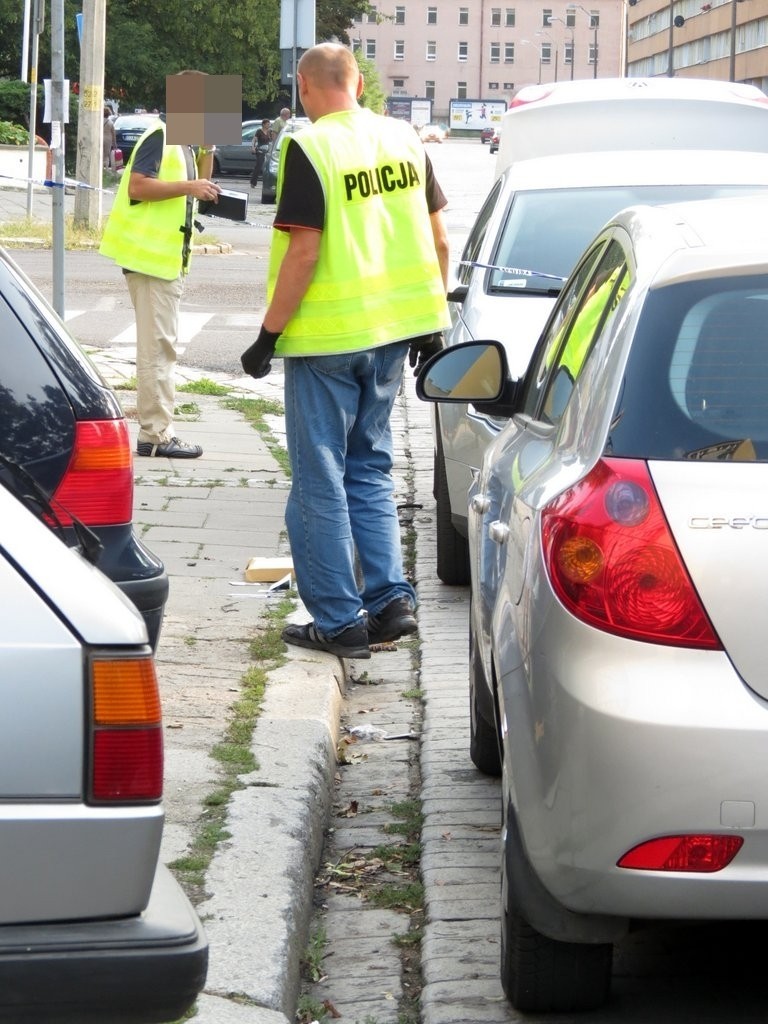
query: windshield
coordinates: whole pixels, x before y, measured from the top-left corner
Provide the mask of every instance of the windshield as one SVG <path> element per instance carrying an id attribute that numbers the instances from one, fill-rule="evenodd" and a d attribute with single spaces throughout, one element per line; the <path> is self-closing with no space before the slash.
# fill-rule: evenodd
<path id="1" fill-rule="evenodd" d="M 718 197 L 727 197 L 768 191 L 768 186 L 750 185 L 668 185 L 657 185 L 585 188 L 522 192 L 514 194 L 491 264 L 498 269 L 489 271 L 486 287 L 490 294 L 512 294 L 521 292 L 548 293 L 559 289 L 589 242 L 615 213 L 629 205 L 667 203 Z"/>

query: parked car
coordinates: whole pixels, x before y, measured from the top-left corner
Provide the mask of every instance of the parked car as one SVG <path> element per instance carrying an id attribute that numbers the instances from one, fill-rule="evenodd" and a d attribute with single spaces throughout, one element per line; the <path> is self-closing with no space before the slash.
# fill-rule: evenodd
<path id="1" fill-rule="evenodd" d="M 480 136 L 480 140 L 482 144 L 490 143 L 495 133 L 496 129 L 492 126 L 488 126 L 481 129 Z"/>
<path id="2" fill-rule="evenodd" d="M 0 1020 L 55 1024 L 86 1020 L 94 1024 L 144 1024 L 178 1019 L 191 1007 L 206 978 L 208 948 L 200 922 L 178 883 L 158 859 L 162 832 L 163 739 L 158 684 L 145 626 L 136 609 L 103 574 L 68 547 L 0 483 L 0 677 L 3 687 L 3 714 L 0 729 L 0 842 L 3 852 L 0 905 Z M 41 415 L 45 416 L 44 391 L 37 389 Z"/>
<path id="3" fill-rule="evenodd" d="M 420 127 L 418 133 L 421 141 L 425 143 L 430 142 L 442 143 L 448 134 L 448 130 L 443 125 L 435 123 L 430 123 Z"/>
<path id="4" fill-rule="evenodd" d="M 768 919 L 768 826 L 760 810 L 768 804 L 768 684 L 762 643 L 768 608 L 765 495 L 768 489 L 768 197 L 626 209 L 612 219 L 577 263 L 519 380 L 510 377 L 506 346 L 494 341 L 465 343 L 435 355 L 417 380 L 418 394 L 434 402 L 472 402 L 502 425 L 469 496 L 471 588 L 469 676 L 472 760 L 482 771 L 502 775 L 502 983 L 514 1006 L 529 1013 L 594 1008 L 608 997 L 612 944 L 644 920 Z"/>
<path id="5" fill-rule="evenodd" d="M 162 562 L 141 542 L 133 527 L 133 460 L 127 423 L 117 398 L 41 294 L 5 251 L 0 249 L 0 332 L 4 340 L 0 350 L 0 469 L 18 495 L 33 492 L 53 506 L 65 543 L 80 544 L 86 527 L 93 540 L 88 546 L 95 563 L 133 602 L 143 615 L 152 645 L 157 645 L 168 591 L 168 578 Z"/>
<path id="6" fill-rule="evenodd" d="M 122 152 L 124 166 L 127 166 L 136 144 L 147 129 L 161 118 L 159 114 L 121 114 L 116 117 L 114 122 L 116 145 Z"/>
<path id="7" fill-rule="evenodd" d="M 255 163 L 256 157 L 252 150 L 253 139 L 257 130 L 261 124 L 261 120 L 250 120 L 242 122 L 242 138 L 240 143 L 234 144 L 217 144 L 213 157 L 213 172 L 214 177 L 225 174 L 235 174 L 243 176 L 250 176 Z"/>
<path id="8" fill-rule="evenodd" d="M 463 250 L 454 287 L 449 291 L 452 325 L 444 335 L 447 346 L 473 339 L 508 339 L 510 323 L 516 328 L 507 352 L 515 373 L 523 373 L 540 331 L 571 268 L 590 238 L 618 210 L 633 203 L 653 203 L 745 193 L 768 187 L 768 104 L 760 90 L 728 83 L 677 79 L 612 81 L 599 79 L 520 90 L 517 106 L 504 114 L 497 168 L 503 167 L 476 219 Z M 500 428 L 492 417 L 466 406 L 452 405 L 434 410 L 437 573 L 449 585 L 469 582 L 466 495 L 483 453 Z"/>
<path id="9" fill-rule="evenodd" d="M 489 141 L 489 153 L 492 155 L 498 153 L 500 142 L 500 129 L 495 129 Z"/>
<path id="10" fill-rule="evenodd" d="M 265 158 L 262 179 L 262 191 L 261 202 L 266 203 L 276 203 L 276 192 L 280 153 L 285 139 L 290 135 L 301 130 L 311 123 L 309 118 L 299 117 L 288 120 L 283 128 L 272 142 Z"/>

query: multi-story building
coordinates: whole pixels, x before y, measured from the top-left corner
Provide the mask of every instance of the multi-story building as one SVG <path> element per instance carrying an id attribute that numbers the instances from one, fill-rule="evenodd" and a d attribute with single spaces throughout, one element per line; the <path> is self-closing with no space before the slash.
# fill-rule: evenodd
<path id="1" fill-rule="evenodd" d="M 663 75 L 706 78 L 753 84 L 768 92 L 768 0 L 628 0 L 627 74 L 633 78 Z"/>
<path id="2" fill-rule="evenodd" d="M 452 100 L 510 101 L 523 85 L 597 77 L 616 77 L 622 74 L 625 49 L 625 0 L 586 0 L 585 5 L 561 0 L 515 0 L 511 6 L 494 6 L 499 0 L 382 0 L 350 30 L 353 48 L 361 50 L 375 64 L 385 91 L 392 97 L 430 98 L 433 120 L 448 120 Z"/>

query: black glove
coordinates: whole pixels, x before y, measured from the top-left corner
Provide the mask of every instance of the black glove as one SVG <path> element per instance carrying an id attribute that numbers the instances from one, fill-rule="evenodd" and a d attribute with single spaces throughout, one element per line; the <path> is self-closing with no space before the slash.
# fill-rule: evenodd
<path id="1" fill-rule="evenodd" d="M 417 376 L 425 364 L 432 356 L 441 351 L 445 347 L 442 332 L 438 332 L 433 334 L 420 337 L 411 340 L 409 350 L 409 366 L 414 369 L 414 376 Z"/>
<path id="2" fill-rule="evenodd" d="M 271 370 L 271 359 L 281 332 L 271 332 L 262 325 L 258 338 L 241 356 L 241 365 L 247 374 L 257 379 L 264 378 Z"/>

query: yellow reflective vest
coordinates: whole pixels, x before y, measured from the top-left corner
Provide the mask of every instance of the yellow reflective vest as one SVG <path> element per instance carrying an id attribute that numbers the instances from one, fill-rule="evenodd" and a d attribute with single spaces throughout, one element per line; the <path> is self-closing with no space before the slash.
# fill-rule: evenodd
<path id="1" fill-rule="evenodd" d="M 360 108 L 328 114 L 292 137 L 288 145 L 299 145 L 317 171 L 325 193 L 325 222 L 314 276 L 300 304 L 281 335 L 275 352 L 280 356 L 304 356 L 358 351 L 443 330 L 450 322 L 442 277 L 435 249 L 425 192 L 426 160 L 423 145 L 410 125 Z M 289 232 L 277 229 L 273 232 L 267 295 L 272 298 L 278 273 L 289 244 Z M 282 147 L 278 183 L 279 195 L 287 145 Z"/>
<path id="2" fill-rule="evenodd" d="M 183 145 L 165 145 L 165 125 L 159 120 L 158 125 L 150 127 L 137 143 L 128 166 L 124 173 L 103 233 L 100 253 L 112 259 L 122 268 L 173 281 L 188 270 L 188 260 L 183 260 L 184 232 L 187 226 L 187 197 L 183 196 L 164 200 L 131 203 L 128 193 L 128 182 L 136 154 L 147 137 L 160 128 L 163 132 L 163 154 L 157 178 L 162 181 L 187 181 L 190 173 Z"/>

